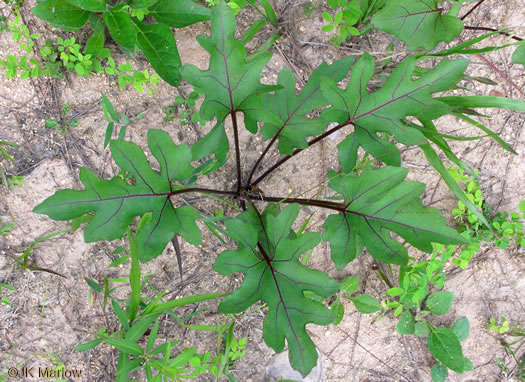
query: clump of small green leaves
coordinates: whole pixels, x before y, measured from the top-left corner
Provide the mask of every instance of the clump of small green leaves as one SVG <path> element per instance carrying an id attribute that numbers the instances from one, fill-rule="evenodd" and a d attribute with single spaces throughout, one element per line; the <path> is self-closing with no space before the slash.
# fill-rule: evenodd
<path id="1" fill-rule="evenodd" d="M 179 120 L 182 126 L 187 125 L 191 123 L 198 123 L 203 126 L 205 125 L 206 121 L 200 116 L 199 112 L 194 110 L 198 98 L 200 94 L 197 90 L 193 90 L 186 98 L 180 95 L 175 97 L 173 104 L 168 105 L 165 111 L 165 117 L 162 119 L 166 122 L 171 122 L 176 115 L 179 115 Z"/>
<path id="2" fill-rule="evenodd" d="M 179 73 L 205 96 L 198 114 L 213 126 L 207 135 L 192 146 L 174 143 L 167 132 L 155 129 L 148 130 L 148 150 L 158 164 L 153 167 L 142 148 L 129 141 L 111 140 L 109 146 L 115 163 L 127 176 L 104 180 L 85 167 L 79 173 L 84 190 L 60 190 L 34 208 L 34 212 L 45 214 L 56 220 L 69 220 L 89 215 L 89 222 L 83 231 L 86 242 L 123 238 L 136 218 L 140 219 L 135 236 L 128 233 L 135 263 L 148 261 L 160 255 L 176 236 L 196 245 L 203 243 L 199 219 L 231 239 L 229 249 L 219 254 L 213 266 L 214 271 L 224 275 L 240 273 L 244 275 L 241 285 L 221 301 L 218 312 L 228 314 L 242 312 L 262 300 L 267 306 L 262 333 L 265 343 L 278 353 L 288 346 L 292 366 L 305 377 L 317 363 L 317 350 L 306 329 L 307 324 L 327 325 L 335 321 L 341 309 L 328 309 L 323 301 L 339 293 L 342 285 L 327 274 L 309 267 L 302 260 L 322 241 L 329 243 L 332 261 L 341 270 L 365 251 L 379 262 L 399 267 L 399 286 L 392 285 L 388 290 L 389 299 L 365 309 L 372 311 L 391 308 L 400 317 L 399 332 L 426 335 L 429 350 L 438 361 L 432 372 L 435 381 L 443 380 L 450 369 L 462 374 L 473 366 L 463 355 L 460 342 L 469 334 L 468 320 L 460 317 L 451 328 L 434 326 L 425 316 L 446 314 L 452 304 L 453 293 L 441 290 L 430 292 L 430 286 L 442 289 L 443 255 L 436 254 L 428 261 L 417 262 L 408 257 L 407 244 L 427 253 L 434 252 L 433 242 L 448 245 L 469 243 L 455 229 L 448 227 L 437 209 L 424 206 L 420 197 L 425 189 L 425 184 L 405 180 L 409 171 L 402 167 L 402 158 L 396 143 L 420 148 L 429 162 L 468 209 L 484 223 L 489 223 L 450 175 L 432 144 L 450 158 L 466 167 L 453 153 L 434 121 L 447 114 L 460 115 L 466 110 L 482 107 L 503 107 L 525 112 L 525 103 L 504 98 L 476 96 L 438 96 L 442 92 L 455 88 L 463 80 L 469 63 L 467 59 L 442 59 L 430 69 L 419 67 L 416 57 L 410 56 L 403 60 L 381 84 L 369 90 L 375 67 L 373 58 L 367 53 L 357 60 L 349 56 L 330 65 L 324 63 L 314 70 L 303 88 L 298 93 L 293 72 L 285 66 L 273 85 L 261 83 L 261 72 L 272 56 L 265 48 L 249 54 L 245 46 L 253 37 L 253 27 L 237 40 L 234 11 L 222 1 L 212 11 L 211 36 L 199 36 L 198 41 L 210 55 L 208 70 L 203 70 L 191 65 L 183 66 Z M 271 189 L 267 195 L 258 188 L 287 161 L 347 126 L 354 127 L 338 146 L 339 171 L 328 172 L 330 199 L 294 198 Z M 182 202 L 181 197 L 189 193 L 208 195 L 236 206 L 234 216 L 210 216 Z M 305 228 L 295 230 L 300 209 L 316 207 L 332 212 L 324 222 L 322 232 L 306 232 Z M 137 368 L 147 363 L 148 351 L 137 345 L 125 350 L 122 342 L 130 332 L 102 340 L 120 349 L 122 361 Z M 248 132 L 262 137 L 266 147 L 253 163 L 240 142 L 241 117 Z M 230 175 L 222 188 L 203 187 L 207 175 L 223 166 L 230 158 L 234 163 L 235 173 Z M 125 324 L 160 310 L 141 306 L 130 277 L 132 296 Z M 359 154 L 361 148 L 384 166 L 365 165 Z M 351 286 L 344 286 L 356 307 L 369 305 L 372 300 L 351 296 Z M 275 146 L 282 156 L 272 164 L 266 164 L 266 155 Z M 231 143 L 225 130 L 226 118 L 231 119 Z M 143 321 L 141 336 L 153 321 Z M 351 77 L 343 88 L 339 83 L 349 73 Z"/>
<path id="3" fill-rule="evenodd" d="M 108 147 L 107 146 L 114 135 L 114 133 L 117 133 L 117 140 L 124 140 L 128 125 L 131 123 L 131 120 L 123 113 L 118 114 L 113 105 L 109 99 L 103 94 L 101 94 L 101 103 L 100 103 L 104 113 L 104 115 L 108 123 L 105 134 L 104 143 L 104 147 Z"/>
<path id="4" fill-rule="evenodd" d="M 33 14 L 49 23 L 53 27 L 65 30 L 78 30 L 88 22 L 93 32 L 88 42 L 88 46 L 99 52 L 103 47 L 106 27 L 113 39 L 129 56 L 133 56 L 136 52 L 141 51 L 161 78 L 173 86 L 177 86 L 181 78 L 180 71 L 181 62 L 174 37 L 170 28 L 180 28 L 209 19 L 210 10 L 190 0 L 150 0 L 112 3 L 101 0 L 80 1 L 76 0 L 42 0 L 33 9 Z M 146 23 L 145 15 L 151 16 L 158 23 L 154 24 Z M 97 55 L 88 49 L 88 53 L 93 58 Z M 138 83 L 143 83 L 144 78 L 138 78 Z M 114 66 L 109 65 L 115 70 Z"/>
<path id="5" fill-rule="evenodd" d="M 397 286 L 393 286 L 391 279 L 392 274 L 385 274 L 378 268 L 379 277 L 390 287 L 386 292 L 387 296 L 380 301 L 368 294 L 355 295 L 359 281 L 357 277 L 349 277 L 342 281 L 340 297 L 350 300 L 358 311 L 365 314 L 381 312 L 380 317 L 392 310 L 394 317 L 400 317 L 395 331 L 403 335 L 416 335 L 420 337 L 426 337 L 428 349 L 438 362 L 432 370 L 433 381 L 443 381 L 448 376 L 448 369 L 461 373 L 472 369 L 472 363 L 464 357 L 460 343 L 468 336 L 470 326 L 467 317 L 459 317 L 451 328 L 441 327 L 435 327 L 430 320 L 431 315 L 440 316 L 446 314 L 452 306 L 454 294 L 444 290 L 446 275 L 444 271 L 444 267 L 450 257 L 450 253 L 442 253 L 434 252 L 429 260 L 417 260 L 411 257 L 408 264 L 400 267 Z M 339 298 L 330 306 L 336 315 L 335 325 L 339 323 L 344 313 L 344 307 Z M 431 293 L 431 288 L 439 289 Z"/>
<path id="6" fill-rule="evenodd" d="M 519 212 L 500 212 L 493 214 L 490 206 L 485 203 L 483 193 L 480 188 L 480 183 L 464 173 L 462 169 L 452 168 L 449 171 L 456 181 L 465 185 L 465 193 L 467 197 L 475 206 L 481 210 L 489 223 L 490 229 L 486 226 L 460 201 L 457 208 L 451 212 L 460 225 L 457 229 L 464 235 L 472 239 L 472 242 L 493 242 L 498 247 L 504 249 L 510 245 L 510 240 L 514 239 L 515 243 L 520 246 L 525 246 L 523 219 L 525 221 L 525 201 L 522 201 L 519 206 Z"/>
<path id="7" fill-rule="evenodd" d="M 509 323 L 504 316 L 501 318 L 501 322 L 502 323 L 498 324 L 495 318 L 490 318 L 489 323 L 487 326 L 488 329 L 494 332 L 501 334 L 507 333 L 510 329 Z"/>
<path id="8" fill-rule="evenodd" d="M 328 12 L 323 12 L 322 17 L 328 23 L 321 30 L 328 33 L 334 31 L 336 32 L 335 36 L 331 38 L 331 42 L 336 46 L 340 45 L 350 36 L 359 36 L 360 34 L 358 29 L 353 26 L 358 22 L 361 16 L 361 12 L 357 0 L 328 0 L 328 4 L 331 9 L 337 11 L 334 16 Z"/>
<path id="9" fill-rule="evenodd" d="M 505 376 L 509 377 L 513 376 L 516 380 L 521 382 L 525 381 L 525 355 L 520 356 L 517 354 L 523 344 L 525 336 L 525 329 L 521 329 L 517 323 L 511 329 L 510 324 L 505 317 L 501 317 L 501 321 L 500 325 L 495 318 L 490 318 L 487 328 L 493 332 L 503 335 L 507 338 L 511 338 L 511 343 L 501 339 L 501 342 L 507 355 L 513 359 L 516 365 L 512 372 L 501 359 L 495 358 L 495 361 L 502 370 Z"/>
<path id="10" fill-rule="evenodd" d="M 70 117 L 69 115 L 71 111 L 71 107 L 69 101 L 64 103 L 64 104 L 60 113 L 59 119 L 47 119 L 45 122 L 45 127 L 57 131 L 62 135 L 66 134 L 70 128 L 74 128 L 78 126 L 79 122 L 78 118 Z"/>
<path id="11" fill-rule="evenodd" d="M 340 45 L 349 38 L 366 34 L 372 29 L 370 22 L 372 16 L 385 6 L 387 0 L 327 0 L 327 5 L 334 12 L 323 12 L 322 17 L 328 24 L 322 27 L 322 31 L 327 33 L 335 31 L 335 35 L 329 40 L 336 46 Z"/>
<path id="12" fill-rule="evenodd" d="M 6 60 L 0 60 L 0 67 L 6 70 L 6 78 L 14 78 L 19 74 L 21 78 L 48 76 L 55 78 L 61 78 L 65 72 L 73 72 L 80 76 L 87 76 L 104 73 L 117 76 L 118 83 L 121 88 L 125 88 L 129 85 L 133 85 L 139 92 L 143 92 L 146 86 L 150 95 L 159 81 L 159 76 L 155 74 L 151 75 L 147 69 L 140 71 L 133 71 L 129 62 L 117 66 L 108 49 L 104 47 L 104 35 L 100 33 L 92 36 L 88 41 L 83 51 L 81 45 L 77 43 L 75 37 L 64 39 L 58 36 L 55 41 L 47 40 L 37 49 L 42 63 L 36 58 L 25 55 L 18 58 L 13 55 L 7 55 Z M 19 42 L 19 48 L 28 55 L 36 51 L 36 41 L 42 37 L 38 34 L 30 34 L 27 26 L 23 24 L 18 13 L 14 21 L 9 21 L 10 31 L 12 35 L 12 39 Z"/>

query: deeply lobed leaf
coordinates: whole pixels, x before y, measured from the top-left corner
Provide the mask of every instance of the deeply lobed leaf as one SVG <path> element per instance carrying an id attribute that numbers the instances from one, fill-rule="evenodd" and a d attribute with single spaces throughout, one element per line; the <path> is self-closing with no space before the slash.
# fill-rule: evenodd
<path id="1" fill-rule="evenodd" d="M 294 76 L 290 69 L 285 67 L 281 72 L 278 79 L 278 83 L 282 88 L 272 94 L 263 95 L 263 101 L 266 108 L 275 111 L 279 120 L 278 124 L 270 122 L 265 123 L 261 131 L 264 138 L 269 139 L 278 134 L 280 152 L 288 155 L 292 153 L 293 148 L 307 148 L 307 137 L 321 134 L 326 126 L 326 122 L 319 118 L 306 118 L 306 115 L 316 109 L 326 106 L 328 103 L 322 93 L 320 85 L 322 77 L 327 77 L 337 82 L 343 79 L 354 62 L 354 57 L 348 57 L 329 65 L 323 63 L 314 71 L 298 96 L 296 92 L 296 84 Z"/>
<path id="2" fill-rule="evenodd" d="M 406 42 L 407 46 L 410 50 L 422 49 L 431 50 L 440 42 L 450 42 L 458 36 L 463 31 L 463 24 L 460 19 L 452 15 L 445 14 L 445 10 L 438 5 L 444 0 L 390 0 L 384 8 L 373 17 L 372 22 L 376 28 L 394 35 L 401 40 Z"/>
<path id="3" fill-rule="evenodd" d="M 403 181 L 409 171 L 396 167 L 386 167 L 375 170 L 368 166 L 361 175 L 345 174 L 338 176 L 332 172 L 330 187 L 343 196 L 344 203 L 339 214 L 329 216 L 324 225 L 325 229 L 324 239 L 330 242 L 332 259 L 339 270 L 358 256 L 365 247 L 372 256 L 382 262 L 404 265 L 408 262 L 407 249 L 400 243 L 392 238 L 390 232 L 396 233 L 415 247 L 427 253 L 432 252 L 432 241 L 447 244 L 464 243 L 465 239 L 455 230 L 446 226 L 446 221 L 435 208 L 424 208 L 419 197 L 424 192 L 424 184 L 420 183 Z"/>
<path id="4" fill-rule="evenodd" d="M 151 167 L 143 151 L 134 143 L 122 141 L 111 141 L 110 146 L 113 157 L 118 166 L 133 177 L 135 184 L 131 184 L 117 176 L 108 181 L 99 179 L 91 170 L 83 168 L 80 173 L 80 179 L 86 190 L 63 190 L 59 191 L 34 208 L 33 212 L 44 214 L 55 220 L 70 220 L 88 213 L 94 213 L 94 217 L 85 229 L 84 236 L 86 243 L 102 240 L 113 240 L 123 236 L 134 217 L 151 213 L 151 219 L 145 224 L 137 235 L 137 248 L 140 260 L 144 262 L 160 254 L 175 234 L 181 235 L 190 243 L 199 244 L 201 240 L 200 231 L 194 221 L 200 216 L 191 206 L 175 207 L 170 198 L 174 193 L 174 182 L 188 178 L 192 174 L 191 153 L 187 145 L 175 145 L 167 133 L 160 130 L 151 129 L 147 132 L 150 151 L 160 164 L 160 171 L 156 172 Z"/>
<path id="5" fill-rule="evenodd" d="M 209 70 L 201 70 L 192 65 L 186 65 L 182 67 L 182 74 L 186 80 L 203 91 L 206 96 L 200 111 L 202 118 L 210 120 L 216 117 L 219 124 L 230 113 L 241 111 L 245 113 L 246 127 L 253 132 L 257 131 L 256 121 L 270 121 L 276 118 L 271 111 L 266 110 L 262 104 L 260 93 L 276 89 L 260 83 L 261 71 L 271 57 L 271 53 L 260 53 L 248 61 L 246 50 L 242 42 L 234 38 L 236 25 L 234 11 L 226 5 L 213 7 L 212 14 L 211 37 L 203 36 L 198 36 L 198 42 L 210 55 Z"/>
<path id="6" fill-rule="evenodd" d="M 245 274 L 242 286 L 222 301 L 218 309 L 222 312 L 241 312 L 261 299 L 268 304 L 269 309 L 264 321 L 264 341 L 278 353 L 283 350 L 286 339 L 290 353 L 291 365 L 305 377 L 317 363 L 317 351 L 305 328 L 305 324 L 312 323 L 327 325 L 335 319 L 333 313 L 322 304 L 306 297 L 303 292 L 310 291 L 322 297 L 330 297 L 338 291 L 339 284 L 321 272 L 307 268 L 299 260 L 300 254 L 316 246 L 321 239 L 318 233 L 305 233 L 298 236 L 290 229 L 299 212 L 299 205 L 293 204 L 279 211 L 269 206 L 260 217 L 252 209 L 225 223 L 230 235 L 238 244 L 238 249 L 221 253 L 214 264 L 214 270 L 222 274 L 240 272 Z"/>
<path id="7" fill-rule="evenodd" d="M 339 145 L 339 159 L 343 170 L 350 171 L 355 165 L 358 147 L 361 146 L 376 158 L 390 165 L 399 166 L 401 160 L 399 151 L 394 144 L 390 143 L 384 133 L 393 136 L 396 141 L 408 145 L 419 145 L 427 143 L 424 134 L 415 127 L 407 125 L 404 118 L 411 116 L 425 120 L 431 120 L 443 115 L 443 109 L 450 110 L 445 103 L 433 98 L 433 93 L 449 90 L 461 79 L 468 64 L 467 60 L 462 59 L 450 61 L 444 59 L 433 69 L 427 71 L 416 79 L 412 80 L 415 75 L 416 61 L 414 57 L 408 57 L 394 70 L 382 88 L 369 94 L 366 87 L 374 72 L 374 63 L 371 55 L 365 54 L 353 67 L 349 84 L 345 90 L 338 88 L 335 82 L 328 78 L 323 78 L 321 85 L 324 96 L 333 106 L 323 112 L 323 117 L 330 121 L 335 121 L 342 125 L 353 124 L 356 130 Z"/>

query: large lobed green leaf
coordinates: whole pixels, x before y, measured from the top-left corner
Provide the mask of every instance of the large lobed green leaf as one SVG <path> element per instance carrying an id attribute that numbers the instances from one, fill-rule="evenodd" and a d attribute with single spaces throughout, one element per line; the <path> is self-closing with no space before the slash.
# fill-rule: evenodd
<path id="1" fill-rule="evenodd" d="M 416 79 L 412 80 L 416 67 L 415 57 L 408 57 L 394 70 L 382 88 L 369 94 L 366 87 L 374 72 L 374 62 L 370 55 L 366 54 L 353 66 L 349 84 L 345 90 L 340 89 L 334 81 L 325 77 L 321 82 L 322 93 L 333 106 L 323 112 L 323 118 L 343 124 L 354 124 L 355 130 L 339 146 L 339 159 L 343 169 L 348 172 L 354 167 L 357 156 L 359 145 L 376 158 L 390 165 L 399 166 L 401 161 L 399 150 L 382 133 L 393 136 L 396 141 L 408 145 L 417 145 L 426 144 L 427 140 L 420 130 L 406 124 L 405 117 L 412 116 L 425 120 L 432 120 L 442 115 L 444 110 L 450 110 L 447 104 L 434 98 L 433 93 L 448 90 L 461 80 L 469 61 L 462 59 L 450 61 L 444 59 L 433 69 L 427 71 Z"/>
<path id="2" fill-rule="evenodd" d="M 91 170 L 83 168 L 80 173 L 80 179 L 86 190 L 63 190 L 59 191 L 34 208 L 34 212 L 44 214 L 55 220 L 70 220 L 88 213 L 94 213 L 94 217 L 86 227 L 84 233 L 85 241 L 113 240 L 123 236 L 134 218 L 151 212 L 151 218 L 141 229 L 137 235 L 137 248 L 140 260 L 144 262 L 160 254 L 175 234 L 181 235 L 190 243 L 199 244 L 201 240 L 200 230 L 194 222 L 200 215 L 191 206 L 174 207 L 170 198 L 175 193 L 174 182 L 188 178 L 193 171 L 190 148 L 186 145 L 175 145 L 167 133 L 160 130 L 151 129 L 147 132 L 150 151 L 160 164 L 160 171 L 156 172 L 151 167 L 143 151 L 134 143 L 123 141 L 111 141 L 110 146 L 114 160 L 121 169 L 128 172 L 134 179 L 133 185 L 117 176 L 108 181 L 99 179 Z"/>
<path id="3" fill-rule="evenodd" d="M 275 205 L 267 208 L 260 217 L 252 208 L 235 219 L 225 222 L 230 235 L 238 244 L 238 249 L 222 252 L 214 264 L 214 270 L 222 274 L 230 274 L 234 272 L 240 272 L 245 274 L 242 286 L 222 301 L 218 309 L 222 312 L 241 312 L 261 299 L 270 307 L 264 321 L 264 341 L 277 352 L 283 351 L 286 339 L 290 353 L 291 365 L 305 377 L 317 363 L 317 351 L 305 328 L 305 324 L 312 323 L 327 325 L 335 319 L 333 313 L 322 304 L 304 296 L 304 291 L 310 291 L 322 297 L 330 297 L 338 291 L 339 284 L 320 271 L 310 269 L 301 264 L 299 257 L 302 253 L 316 246 L 321 239 L 318 233 L 305 233 L 298 236 L 290 229 L 298 214 L 299 206 L 293 203 L 280 211 Z"/>
<path id="4" fill-rule="evenodd" d="M 419 198 L 425 187 L 423 183 L 403 181 L 409 171 L 398 167 L 385 167 L 377 170 L 367 166 L 361 175 L 343 174 L 339 176 L 332 172 L 330 186 L 345 199 L 339 214 L 329 216 L 324 225 L 325 229 L 324 239 L 330 242 L 332 259 L 338 269 L 341 269 L 358 256 L 365 247 L 372 256 L 382 262 L 402 265 L 406 265 L 408 259 L 407 250 L 403 245 L 391 237 L 391 231 L 397 234 L 418 249 L 428 253 L 433 252 L 432 241 L 446 244 L 465 243 L 465 239 L 454 229 L 447 227 L 446 221 L 435 208 L 425 208 Z"/>
<path id="5" fill-rule="evenodd" d="M 401 40 L 406 42 L 407 46 L 410 50 L 422 49 L 431 50 L 441 41 L 450 42 L 458 36 L 463 31 L 463 24 L 460 19 L 452 15 L 445 14 L 445 10 L 438 5 L 444 0 L 390 0 L 384 8 L 373 17 L 372 22 L 376 28 L 386 32 L 392 34 Z"/>
<path id="6" fill-rule="evenodd" d="M 272 55 L 269 53 L 260 53 L 247 62 L 247 52 L 242 42 L 234 38 L 236 25 L 234 11 L 223 2 L 218 6 L 214 7 L 212 11 L 211 37 L 203 36 L 198 36 L 198 42 L 210 55 L 209 70 L 201 70 L 192 65 L 184 65 L 181 70 L 185 79 L 193 85 L 204 91 L 205 99 L 200 110 L 201 114 L 205 119 L 210 120 L 216 117 L 220 124 L 229 113 L 241 111 L 245 113 L 246 126 L 250 131 L 255 132 L 257 128 L 255 121 L 271 121 L 276 119 L 275 115 L 263 107 L 261 93 L 276 88 L 260 84 L 261 72 Z"/>
<path id="7" fill-rule="evenodd" d="M 328 77 L 338 82 L 344 78 L 354 61 L 354 57 L 348 57 L 329 65 L 323 63 L 314 71 L 298 96 L 296 92 L 296 82 L 292 71 L 285 67 L 281 72 L 278 79 L 278 84 L 283 88 L 272 94 L 263 95 L 263 101 L 266 108 L 275 112 L 279 119 L 279 124 L 269 122 L 264 124 L 261 133 L 265 139 L 269 139 L 278 134 L 280 152 L 288 155 L 292 153 L 293 148 L 299 148 L 304 149 L 308 145 L 306 137 L 321 134 L 326 126 L 326 122 L 319 118 L 306 118 L 306 115 L 314 110 L 329 105 L 322 93 L 320 85 L 322 77 Z"/>

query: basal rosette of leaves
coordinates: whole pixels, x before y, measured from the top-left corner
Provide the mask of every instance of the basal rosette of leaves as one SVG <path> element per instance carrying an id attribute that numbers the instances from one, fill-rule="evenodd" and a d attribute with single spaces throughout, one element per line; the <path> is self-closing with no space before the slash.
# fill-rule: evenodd
<path id="1" fill-rule="evenodd" d="M 194 206 L 181 206 L 179 196 L 186 193 L 214 194 L 231 199 L 246 211 L 225 221 L 226 232 L 237 248 L 220 253 L 213 267 L 220 274 L 243 273 L 244 279 L 240 287 L 222 301 L 219 310 L 225 313 L 241 312 L 261 300 L 269 306 L 264 321 L 264 341 L 279 353 L 287 342 L 292 366 L 306 376 L 317 363 L 317 351 L 305 327 L 309 323 L 326 325 L 334 320 L 333 313 L 304 292 L 312 292 L 322 298 L 331 297 L 340 286 L 325 273 L 305 267 L 298 259 L 305 252 L 314 249 L 321 239 L 329 242 L 333 261 L 341 269 L 366 250 L 380 262 L 407 265 L 407 249 L 391 233 L 396 234 L 418 249 L 430 253 L 434 242 L 446 244 L 465 243 L 464 238 L 447 225 L 436 209 L 423 206 L 420 197 L 424 190 L 424 184 L 404 180 L 408 171 L 400 167 L 403 161 L 395 143 L 420 147 L 431 164 L 445 177 L 447 172 L 431 142 L 448 155 L 454 155 L 432 121 L 444 115 L 471 108 L 501 106 L 503 101 L 497 97 L 439 97 L 439 93 L 455 88 L 463 78 L 469 62 L 464 59 L 443 59 L 431 69 L 418 68 L 415 57 L 407 57 L 380 87 L 371 87 L 369 83 L 374 73 L 374 60 L 366 53 L 356 62 L 350 58 L 318 66 L 298 95 L 290 69 L 282 69 L 276 85 L 261 84 L 261 73 L 272 54 L 264 51 L 248 54 L 245 45 L 249 38 L 235 39 L 236 24 L 233 10 L 223 2 L 212 9 L 211 36 L 198 36 L 198 42 L 210 54 L 209 68 L 203 71 L 190 64 L 181 68 L 182 76 L 205 95 L 199 114 L 214 126 L 206 136 L 191 147 L 175 144 L 167 133 L 152 128 L 148 133 L 148 147 L 161 168 L 153 169 L 142 149 L 133 143 L 117 140 L 109 143 L 115 163 L 130 175 L 130 181 L 115 177 L 110 180 L 99 179 L 93 172 L 83 168 L 80 177 L 85 190 L 61 190 L 33 209 L 56 220 L 69 220 L 88 214 L 94 216 L 85 229 L 85 241 L 112 240 L 122 237 L 136 217 L 149 216 L 137 236 L 138 257 L 144 262 L 159 256 L 173 237 L 179 235 L 192 244 L 201 243 L 201 233 L 196 221 L 203 217 Z M 297 198 L 260 193 L 255 188 L 288 160 L 346 126 L 355 128 L 339 146 L 340 174 L 329 172 L 330 186 L 342 201 Z M 292 231 L 301 206 L 319 207 L 331 212 L 324 224 L 324 233 Z M 204 187 L 205 175 L 228 162 L 230 146 L 236 172 L 234 189 L 212 189 Z M 249 133 L 260 133 L 267 146 L 252 164 L 243 150 L 239 136 L 241 113 Z M 354 173 L 359 146 L 375 157 L 380 165 L 367 165 L 361 173 Z M 282 157 L 274 163 L 266 164 L 266 155 L 275 143 Z M 449 185 L 469 208 L 476 210 L 453 180 Z M 135 25 L 146 40 L 157 26 Z M 231 117 L 233 146 L 226 135 L 224 120 Z M 348 73 L 351 77 L 344 89 L 338 84 Z M 508 108 L 525 109 L 522 103 L 513 101 Z M 337 125 L 326 130 L 330 122 Z"/>

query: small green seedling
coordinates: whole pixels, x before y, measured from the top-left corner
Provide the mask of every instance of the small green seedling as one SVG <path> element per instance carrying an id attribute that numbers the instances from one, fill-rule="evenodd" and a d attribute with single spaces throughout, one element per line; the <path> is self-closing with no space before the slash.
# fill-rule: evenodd
<path id="1" fill-rule="evenodd" d="M 45 127 L 57 131 L 59 131 L 61 135 L 65 135 L 70 128 L 76 128 L 79 124 L 79 119 L 69 116 L 71 108 L 69 101 L 67 101 L 63 106 L 60 115 L 59 119 L 47 119 L 45 122 Z"/>
<path id="2" fill-rule="evenodd" d="M 193 90 L 186 99 L 182 96 L 176 96 L 173 104 L 170 105 L 166 108 L 164 120 L 166 122 L 171 122 L 178 113 L 179 115 L 179 120 L 182 126 L 187 125 L 191 123 L 198 123 L 203 126 L 207 121 L 201 117 L 198 111 L 194 111 L 195 106 L 200 94 L 197 90 Z M 180 108 L 184 109 L 179 114 Z"/>
<path id="3" fill-rule="evenodd" d="M 501 317 L 501 322 L 502 323 L 498 324 L 495 318 L 490 318 L 489 323 L 487 326 L 488 329 L 494 332 L 496 332 L 500 334 L 504 334 L 508 332 L 510 329 L 509 323 L 506 319 L 505 317 Z"/>
<path id="4" fill-rule="evenodd" d="M 10 285 L 5 283 L 0 283 L 0 294 L 2 291 L 2 289 L 6 290 L 15 291 L 16 289 Z M 0 300 L 5 304 L 11 306 L 11 302 L 7 296 L 4 296 L 2 295 Z M 0 228 L 0 234 L 2 234 L 2 230 L 3 228 L 4 227 Z"/>
<path id="5" fill-rule="evenodd" d="M 123 113 L 118 114 L 113 105 L 109 99 L 102 93 L 101 96 L 101 102 L 100 104 L 103 111 L 106 119 L 108 123 L 106 129 L 104 143 L 105 148 L 116 133 L 117 135 L 117 140 L 124 140 L 127 128 L 132 121 Z"/>

